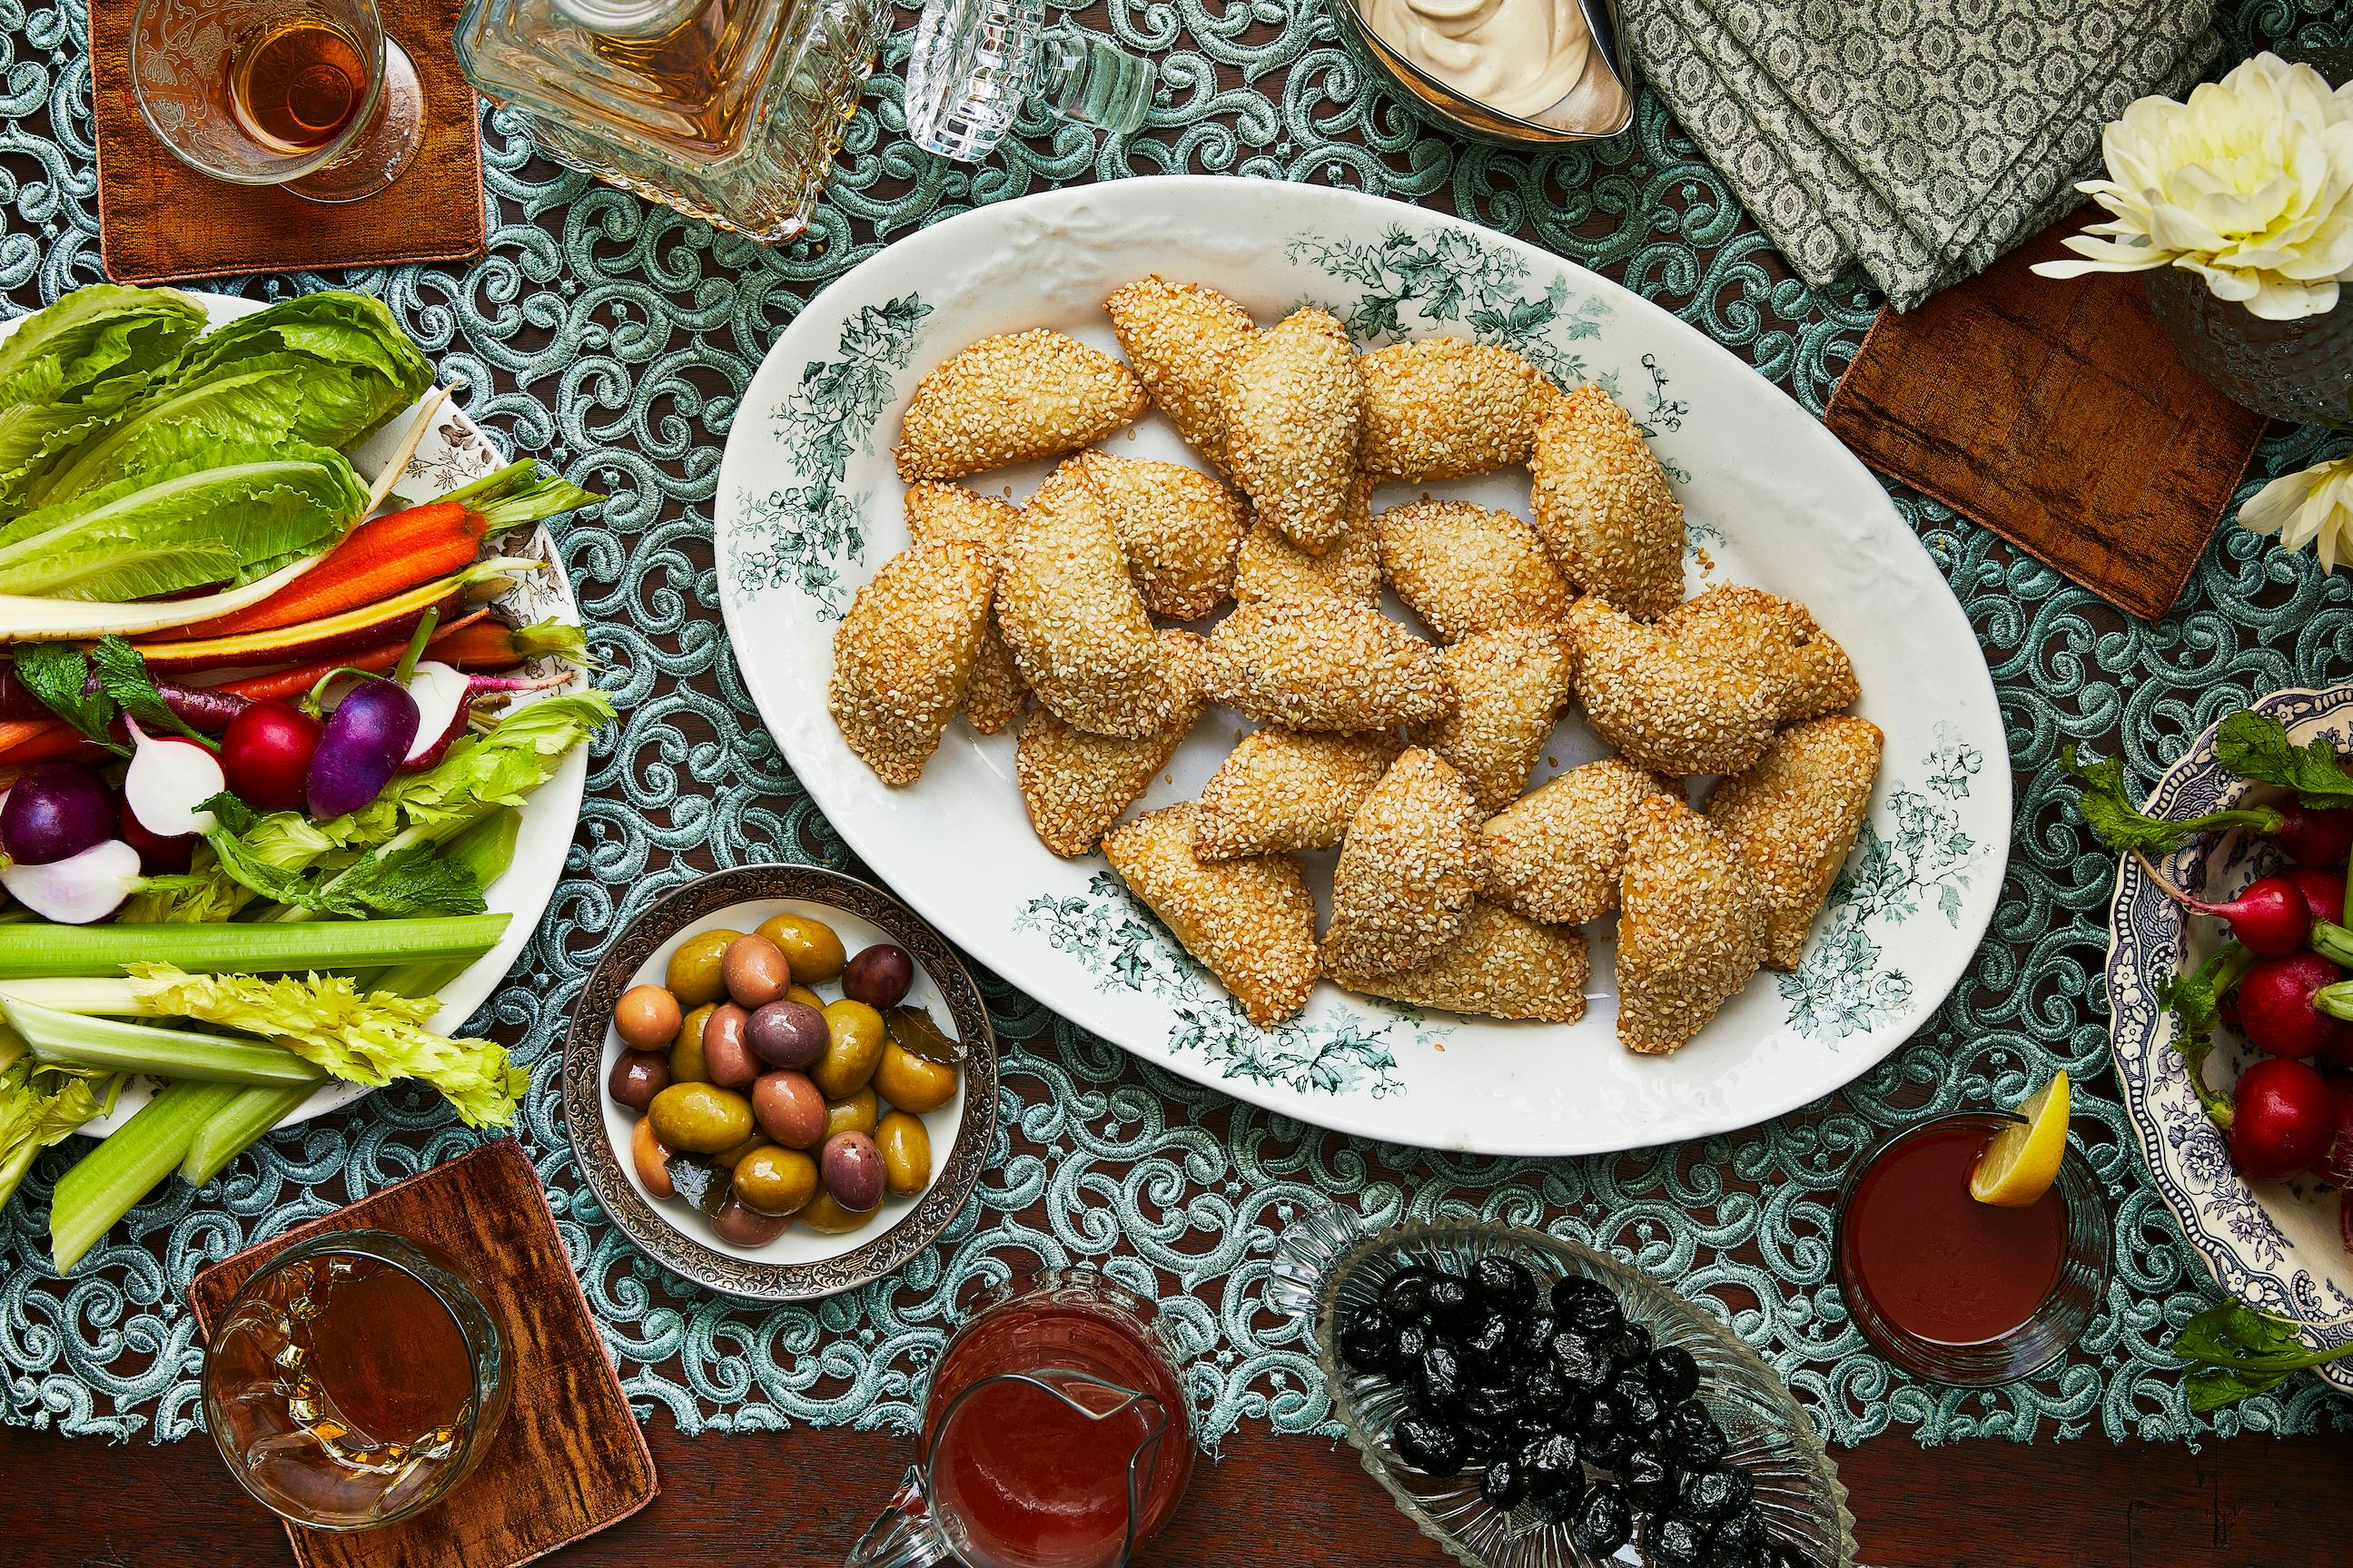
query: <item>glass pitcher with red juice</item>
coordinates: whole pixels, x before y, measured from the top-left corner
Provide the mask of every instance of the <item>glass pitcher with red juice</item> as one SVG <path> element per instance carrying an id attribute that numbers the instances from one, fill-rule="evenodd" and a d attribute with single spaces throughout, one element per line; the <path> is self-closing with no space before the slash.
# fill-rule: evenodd
<path id="1" fill-rule="evenodd" d="M 945 1348 L 931 1379 L 924 1405 L 922 1461 L 847 1560 L 847 1568 L 923 1568 L 934 1563 L 964 1563 L 968 1568 L 1117 1568 L 1171 1518 L 1188 1481 L 1194 1453 L 1188 1406 L 1178 1373 L 1151 1304 L 1089 1269 L 1045 1272 L 993 1290 Z"/>

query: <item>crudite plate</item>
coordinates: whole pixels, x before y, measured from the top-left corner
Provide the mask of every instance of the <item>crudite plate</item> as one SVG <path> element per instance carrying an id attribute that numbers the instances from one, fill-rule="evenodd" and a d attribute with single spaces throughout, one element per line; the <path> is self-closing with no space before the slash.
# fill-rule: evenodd
<path id="1" fill-rule="evenodd" d="M 1170 176 L 1093 184 L 979 208 L 894 243 L 817 296 L 769 353 L 733 421 L 717 491 L 717 544 L 723 602 L 738 662 L 765 721 L 821 810 L 871 868 L 962 948 L 1059 1013 L 1149 1060 L 1307 1122 L 1404 1143 L 1493 1153 L 1577 1154 L 1695 1138 L 1762 1121 L 1837 1089 L 1877 1063 L 1926 1022 L 1966 969 L 1993 910 L 2009 844 L 2010 788 L 1996 696 L 1972 629 L 1930 558 L 1869 473 L 1821 426 L 1746 363 L 1662 310 L 1556 256 L 1445 216 L 1357 193 L 1271 182 Z M 826 711 L 832 637 L 856 591 L 908 538 L 890 448 L 917 379 L 976 338 L 1045 325 L 1116 353 L 1100 302 L 1116 287 L 1154 271 L 1220 288 L 1268 325 L 1301 303 L 1323 304 L 1346 321 L 1361 347 L 1446 333 L 1513 346 L 1562 384 L 1598 380 L 1642 423 L 1688 510 L 1688 587 L 1745 582 L 1803 601 L 1852 657 L 1865 694 L 1858 710 L 1886 731 L 1886 758 L 1865 830 L 1797 972 L 1758 976 L 1694 1043 L 1668 1059 L 1632 1057 L 1615 1042 L 1611 928 L 1595 926 L 1593 1005 L 1577 1027 L 1501 1023 L 1405 1008 L 1322 986 L 1300 1017 L 1261 1031 L 1124 889 L 1099 856 L 1058 859 L 1032 834 L 1014 783 L 1014 733 L 980 738 L 957 721 L 917 784 L 885 788 L 847 748 Z M 1136 810 L 1191 798 L 1247 725 L 1213 709 Z M 1443 495 L 1527 514 L 1528 476 L 1516 469 L 1435 488 Z M 1105 443 L 1113 453 L 1198 463 L 1156 413 Z M 1602 746 L 1574 716 L 1560 725 L 1539 775 L 1591 760 Z M 1026 498 L 1047 470 L 1040 463 L 975 477 L 980 489 Z M 1377 510 L 1418 493 L 1392 484 L 1375 493 Z"/>

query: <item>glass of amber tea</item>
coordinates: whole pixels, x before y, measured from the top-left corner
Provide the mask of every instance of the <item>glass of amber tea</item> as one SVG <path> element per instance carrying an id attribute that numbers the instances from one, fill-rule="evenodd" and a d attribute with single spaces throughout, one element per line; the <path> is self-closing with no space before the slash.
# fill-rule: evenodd
<path id="1" fill-rule="evenodd" d="M 422 139 L 425 96 L 410 58 L 385 34 L 375 0 L 142 0 L 132 25 L 130 69 L 141 113 L 162 143 L 185 163 L 212 177 L 237 184 L 280 186 L 322 203 L 353 201 L 384 189 L 406 168 Z"/>
<path id="2" fill-rule="evenodd" d="M 259 1501 L 295 1523 L 332 1531 L 368 1529 L 412 1515 L 447 1493 L 489 1447 L 507 1402 L 508 1382 L 503 1340 L 497 1322 L 460 1270 L 438 1249 L 385 1231 L 351 1230 L 322 1235 L 290 1247 L 245 1282 L 211 1339 L 203 1375 L 206 1424 L 231 1473 Z"/>

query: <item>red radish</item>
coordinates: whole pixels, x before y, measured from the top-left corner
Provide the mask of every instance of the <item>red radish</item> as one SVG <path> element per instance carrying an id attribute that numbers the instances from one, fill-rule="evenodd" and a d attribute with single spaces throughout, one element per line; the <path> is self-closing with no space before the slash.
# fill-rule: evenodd
<path id="1" fill-rule="evenodd" d="M 197 837 L 193 834 L 166 837 L 150 832 L 138 819 L 126 799 L 119 811 L 119 836 L 138 852 L 142 869 L 151 876 L 184 873 L 190 869 Z"/>
<path id="2" fill-rule="evenodd" d="M 2194 900 L 2165 877 L 2142 855 L 2144 869 L 2161 891 L 2189 910 L 2228 921 L 2235 939 L 2260 957 L 2278 957 L 2293 953 L 2303 947 L 2310 931 L 2312 914 L 2302 889 L 2284 876 L 2264 877 L 2249 885 L 2236 899 L 2223 904 Z"/>
<path id="3" fill-rule="evenodd" d="M 248 803 L 263 811 L 297 810 L 304 805 L 306 775 L 323 731 L 318 720 L 288 703 L 275 700 L 254 701 L 231 721 L 224 736 L 220 760 L 230 788 Z"/>
<path id="4" fill-rule="evenodd" d="M 36 914 L 58 924 L 89 924 L 111 916 L 137 888 L 142 878 L 138 851 L 124 840 L 109 838 L 65 859 L 36 865 L 19 863 L 0 867 L 0 886 Z"/>
<path id="5" fill-rule="evenodd" d="M 215 825 L 215 816 L 202 804 L 227 789 L 222 764 L 209 749 L 188 740 L 151 736 L 132 719 L 127 724 L 136 746 L 122 784 L 123 802 L 143 827 L 161 839 L 208 833 Z"/>
<path id="6" fill-rule="evenodd" d="M 2298 952 L 2258 961 L 2248 971 L 2237 988 L 2239 1026 L 2255 1048 L 2277 1058 L 2306 1058 L 2328 1049 L 2338 1040 L 2344 1027 L 2340 1020 L 2316 1008 L 2315 998 L 2322 990 L 2344 979 L 2344 971 L 2316 953 Z"/>
<path id="7" fill-rule="evenodd" d="M 2306 1171 L 2327 1152 L 2334 1130 L 2334 1114 L 2328 1085 L 2317 1071 L 2301 1062 L 2272 1058 L 2252 1063 L 2241 1075 L 2233 1091 L 2234 1115 L 2226 1140 L 2237 1170 L 2250 1181 L 2278 1180 Z"/>
<path id="8" fill-rule="evenodd" d="M 2301 891 L 2314 921 L 2342 925 L 2347 879 L 2341 870 L 2298 865 L 2282 874 Z"/>
<path id="9" fill-rule="evenodd" d="M 2331 1074 L 2327 1079 L 2332 1104 L 2332 1136 L 2330 1145 L 2319 1166 L 2320 1173 L 2337 1185 L 2353 1187 L 2353 1075 Z"/>
<path id="10" fill-rule="evenodd" d="M 2353 852 L 2353 808 L 2311 808 L 2292 802 L 2280 807 L 2282 823 L 2272 837 L 2299 866 L 2343 868 Z"/>

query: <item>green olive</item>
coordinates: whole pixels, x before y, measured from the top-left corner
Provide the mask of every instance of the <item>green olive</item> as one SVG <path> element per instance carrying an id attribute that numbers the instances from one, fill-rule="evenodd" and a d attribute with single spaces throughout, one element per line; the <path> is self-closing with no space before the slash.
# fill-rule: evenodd
<path id="1" fill-rule="evenodd" d="M 751 1134 L 733 1144 L 709 1156 L 712 1163 L 720 1169 L 731 1169 L 748 1154 L 767 1144 L 771 1142 L 755 1127 Z"/>
<path id="2" fill-rule="evenodd" d="M 817 1163 L 806 1153 L 763 1142 L 733 1164 L 733 1194 L 747 1205 L 767 1215 L 791 1215 L 807 1204 L 818 1187 Z"/>
<path id="3" fill-rule="evenodd" d="M 827 1102 L 825 1127 L 819 1144 L 844 1131 L 864 1132 L 871 1135 L 876 1131 L 879 1108 L 875 1091 L 870 1087 L 861 1089 L 855 1094 L 839 1100 Z"/>
<path id="4" fill-rule="evenodd" d="M 676 1083 L 655 1097 L 648 1111 L 656 1136 L 671 1150 L 707 1155 L 733 1148 L 750 1136 L 753 1124 L 751 1106 L 744 1095 L 703 1082 Z"/>
<path id="5" fill-rule="evenodd" d="M 770 918 L 757 928 L 757 933 L 773 942 L 785 952 L 794 980 L 808 986 L 839 979 L 848 961 L 843 943 L 831 928 L 809 916 L 785 911 Z"/>
<path id="6" fill-rule="evenodd" d="M 684 1016 L 668 1054 L 672 1084 L 709 1082 L 710 1077 L 703 1045 L 703 1028 L 715 1009 L 715 1004 L 703 1004 Z"/>
<path id="7" fill-rule="evenodd" d="M 882 1162 L 887 1190 L 894 1195 L 910 1196 L 922 1193 L 931 1181 L 932 1157 L 927 1130 L 921 1119 L 896 1109 L 881 1119 L 874 1137 Z"/>
<path id="8" fill-rule="evenodd" d="M 724 975 L 724 956 L 729 946 L 742 932 L 722 929 L 699 933 L 685 940 L 672 953 L 666 970 L 665 986 L 684 1007 L 696 1008 L 723 999 L 726 994 Z"/>
<path id="9" fill-rule="evenodd" d="M 857 1230 L 872 1221 L 881 1211 L 879 1207 L 861 1212 L 851 1211 L 843 1207 L 828 1193 L 820 1189 L 794 1216 L 797 1221 L 822 1234 L 844 1234 Z"/>
<path id="10" fill-rule="evenodd" d="M 881 1097 L 898 1109 L 918 1114 L 936 1110 L 955 1097 L 958 1081 L 957 1069 L 917 1057 L 892 1041 L 885 1045 L 874 1073 L 873 1085 Z"/>
<path id="11" fill-rule="evenodd" d="M 786 999 L 800 1003 L 821 1013 L 826 1005 L 825 1000 L 816 992 L 804 985 L 794 984 L 786 994 Z"/>
<path id="12" fill-rule="evenodd" d="M 886 1040 L 885 1028 L 881 1014 L 866 1004 L 846 999 L 828 1004 L 823 1010 L 829 1036 L 825 1054 L 810 1070 L 811 1078 L 828 1100 L 848 1098 L 872 1079 Z"/>

